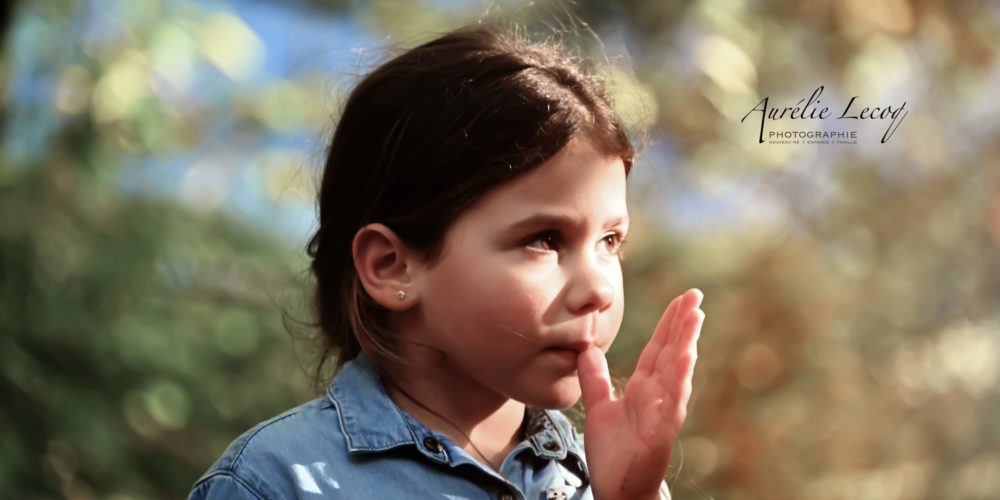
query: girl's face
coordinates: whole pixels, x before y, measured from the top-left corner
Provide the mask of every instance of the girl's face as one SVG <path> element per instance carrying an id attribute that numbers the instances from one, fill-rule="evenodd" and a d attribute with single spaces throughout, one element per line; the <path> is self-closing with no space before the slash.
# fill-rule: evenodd
<path id="1" fill-rule="evenodd" d="M 576 372 L 577 354 L 592 343 L 606 352 L 619 330 L 623 315 L 622 274 L 618 251 L 628 227 L 625 171 L 621 159 L 601 156 L 585 141 L 575 140 L 539 168 L 489 193 L 459 217 L 448 231 L 441 259 L 432 267 L 413 270 L 420 300 L 416 326 L 422 341 L 444 352 L 446 366 L 466 383 L 533 406 L 561 409 L 573 405 L 581 394 Z"/>

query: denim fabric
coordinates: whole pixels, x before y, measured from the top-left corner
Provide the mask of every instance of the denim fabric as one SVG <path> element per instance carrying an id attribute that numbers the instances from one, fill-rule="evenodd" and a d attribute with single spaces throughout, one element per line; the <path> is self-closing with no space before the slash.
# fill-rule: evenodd
<path id="1" fill-rule="evenodd" d="M 378 374 L 364 354 L 346 363 L 330 385 L 326 395 L 255 426 L 234 441 L 215 464 L 194 484 L 189 500 L 246 499 L 364 499 L 434 498 L 451 500 L 520 499 L 592 499 L 581 436 L 559 411 L 528 409 L 524 440 L 501 463 L 502 475 L 483 465 L 443 434 L 428 428 L 399 408 L 387 395 Z M 664 483 L 660 496 L 670 498 Z"/>

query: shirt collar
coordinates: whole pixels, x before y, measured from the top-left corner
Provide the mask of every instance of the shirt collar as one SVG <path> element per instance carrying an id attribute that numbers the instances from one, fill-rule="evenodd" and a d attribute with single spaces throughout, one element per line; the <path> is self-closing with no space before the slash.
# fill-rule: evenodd
<path id="1" fill-rule="evenodd" d="M 430 438 L 435 439 L 440 435 L 425 426 L 398 407 L 387 394 L 377 371 L 364 354 L 360 353 L 357 357 L 345 363 L 328 388 L 328 396 L 336 407 L 341 427 L 345 437 L 349 453 L 372 453 L 386 451 L 400 446 L 413 445 L 428 458 L 441 463 L 448 463 L 448 457 L 443 450 L 436 452 L 426 446 L 417 445 Z M 573 465 L 585 472 L 584 454 L 577 440 L 576 429 L 560 411 L 529 408 L 524 428 L 527 442 L 537 456 L 562 461 L 570 457 Z"/>

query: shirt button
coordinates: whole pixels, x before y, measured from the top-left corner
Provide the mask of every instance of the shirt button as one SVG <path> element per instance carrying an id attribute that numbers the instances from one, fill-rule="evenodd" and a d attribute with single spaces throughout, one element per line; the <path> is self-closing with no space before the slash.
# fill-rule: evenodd
<path id="1" fill-rule="evenodd" d="M 544 449 L 555 452 L 560 450 L 560 447 L 558 443 L 551 441 L 543 443 L 543 447 Z"/>
<path id="2" fill-rule="evenodd" d="M 426 437 L 423 442 L 425 448 L 435 453 L 441 453 L 443 449 L 441 442 L 437 439 L 433 437 Z"/>

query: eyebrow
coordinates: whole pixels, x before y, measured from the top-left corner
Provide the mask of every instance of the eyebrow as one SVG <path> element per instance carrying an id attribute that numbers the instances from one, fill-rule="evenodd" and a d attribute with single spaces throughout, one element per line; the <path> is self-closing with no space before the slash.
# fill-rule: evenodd
<path id="1" fill-rule="evenodd" d="M 537 214 L 509 225 L 505 232 L 509 233 L 523 230 L 549 226 L 564 226 L 575 227 L 581 225 L 581 221 L 571 216 L 556 214 Z M 621 224 L 629 224 L 629 216 L 621 215 L 610 219 L 606 222 L 605 227 L 609 227 Z"/>

